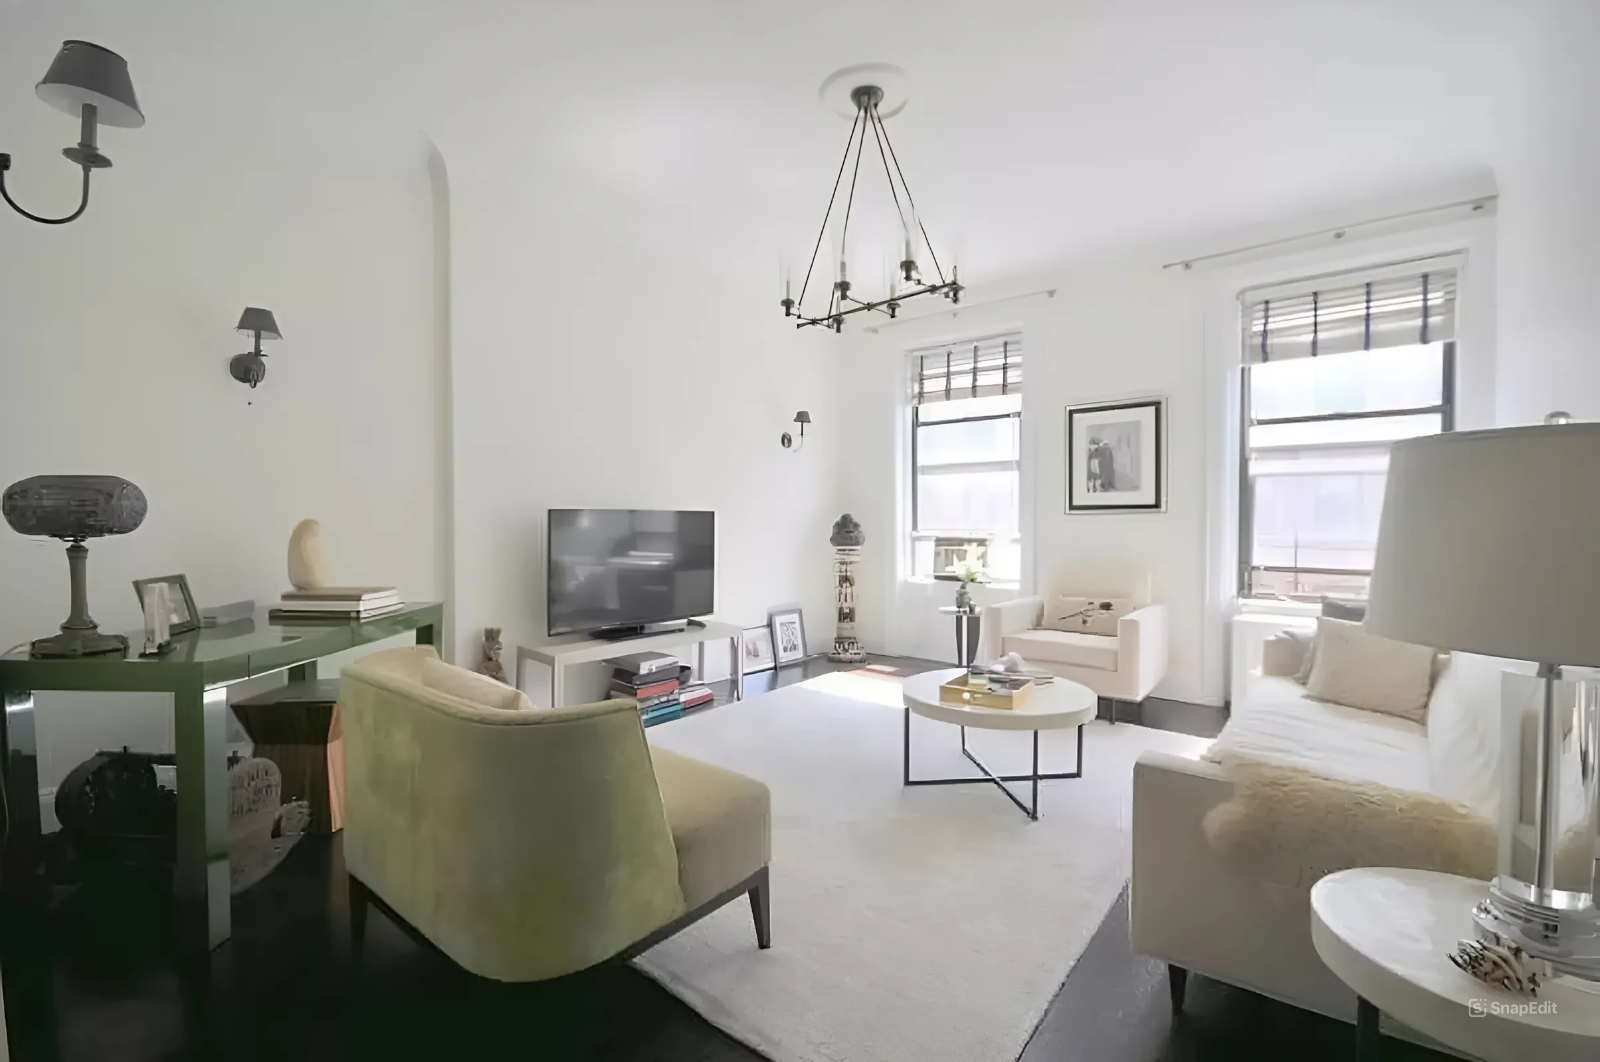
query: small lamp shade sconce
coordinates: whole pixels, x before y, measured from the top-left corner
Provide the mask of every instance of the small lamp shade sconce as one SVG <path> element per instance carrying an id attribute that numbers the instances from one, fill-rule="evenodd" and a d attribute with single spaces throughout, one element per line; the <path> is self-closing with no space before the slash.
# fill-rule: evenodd
<path id="1" fill-rule="evenodd" d="M 261 344 L 263 339 L 282 340 L 282 334 L 271 311 L 253 307 L 246 307 L 235 329 L 240 333 L 254 336 L 253 350 L 236 355 L 229 361 L 229 370 L 232 377 L 254 389 L 265 376 L 266 369 Z"/>
<path id="2" fill-rule="evenodd" d="M 125 60 L 117 53 L 86 41 L 66 40 L 35 91 L 42 101 L 80 120 L 80 143 L 63 150 L 63 155 L 82 169 L 82 189 L 80 205 L 71 215 L 51 219 L 30 213 L 15 202 L 4 187 L 4 176 L 11 166 L 11 155 L 0 153 L 0 197 L 22 216 L 42 224 L 65 224 L 81 216 L 87 208 L 91 171 L 112 166 L 111 160 L 98 150 L 97 131 L 100 124 L 123 128 L 141 128 L 146 121 L 137 100 Z"/>
<path id="3" fill-rule="evenodd" d="M 788 432 L 784 432 L 780 438 L 781 445 L 786 449 L 792 449 L 797 451 L 803 448 L 806 424 L 811 423 L 811 417 L 808 411 L 802 410 L 795 414 L 794 421 L 799 427 L 798 440 Z"/>

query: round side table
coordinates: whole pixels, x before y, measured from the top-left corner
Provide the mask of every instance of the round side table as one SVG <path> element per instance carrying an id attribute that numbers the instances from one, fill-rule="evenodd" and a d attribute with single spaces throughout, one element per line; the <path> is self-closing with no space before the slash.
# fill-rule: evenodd
<path id="1" fill-rule="evenodd" d="M 1083 762 L 1083 726 L 1095 718 L 1098 700 L 1092 689 L 1060 678 L 1036 688 L 1030 702 L 1020 709 L 998 709 L 979 706 L 946 704 L 940 700 L 939 685 L 967 673 L 965 667 L 928 672 L 910 677 L 902 684 L 905 709 L 903 785 L 910 786 L 992 782 L 1033 821 L 1038 819 L 1038 784 L 1041 780 L 1081 778 Z M 912 713 L 961 727 L 961 751 L 982 772 L 981 776 L 912 779 L 911 770 L 910 722 Z M 1029 775 L 995 775 L 966 745 L 967 728 L 1032 732 L 1032 769 Z M 1077 728 L 1076 766 L 1072 772 L 1039 773 L 1039 730 Z M 1031 782 L 1031 804 L 1024 804 L 1005 783 L 1021 781 Z"/>
<path id="2" fill-rule="evenodd" d="M 1323 877 L 1312 889 L 1312 937 L 1315 949 L 1329 969 L 1358 995 L 1357 1060 L 1369 1062 L 1377 1058 L 1378 1016 L 1383 1013 L 1449 1047 L 1488 1062 L 1591 1062 L 1600 1057 L 1600 984 L 1561 979 L 1544 983 L 1535 999 L 1521 997 L 1487 985 L 1455 967 L 1448 958 L 1459 940 L 1474 938 L 1471 908 L 1487 896 L 1487 883 L 1445 874 L 1404 869 L 1360 868 Z"/>

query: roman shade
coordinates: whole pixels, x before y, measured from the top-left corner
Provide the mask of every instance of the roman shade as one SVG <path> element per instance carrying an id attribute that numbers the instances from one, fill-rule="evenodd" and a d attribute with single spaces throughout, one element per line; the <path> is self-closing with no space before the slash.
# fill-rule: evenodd
<path id="1" fill-rule="evenodd" d="M 1407 262 L 1373 270 L 1332 275 L 1242 291 L 1240 296 L 1244 321 L 1242 354 L 1245 365 L 1389 347 L 1425 344 L 1454 339 L 1459 256 L 1444 256 Z"/>
<path id="2" fill-rule="evenodd" d="M 1019 332 L 912 351 L 912 404 L 917 405 L 952 400 L 1020 393 L 1022 380 L 1022 344 Z"/>

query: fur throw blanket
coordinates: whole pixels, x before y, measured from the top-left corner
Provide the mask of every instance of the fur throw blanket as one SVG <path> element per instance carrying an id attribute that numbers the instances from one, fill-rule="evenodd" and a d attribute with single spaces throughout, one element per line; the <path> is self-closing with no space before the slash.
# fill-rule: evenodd
<path id="1" fill-rule="evenodd" d="M 1202 823 L 1210 845 L 1235 866 L 1262 880 L 1271 895 L 1304 901 L 1315 882 L 1327 874 L 1356 867 L 1375 866 L 1438 871 L 1485 881 L 1495 876 L 1498 856 L 1497 823 L 1433 794 L 1325 777 L 1299 769 L 1232 757 L 1224 767 L 1235 786 L 1233 798 L 1209 811 Z M 1580 828 L 1567 835 L 1558 855 L 1557 886 L 1587 891 L 1593 864 Z"/>

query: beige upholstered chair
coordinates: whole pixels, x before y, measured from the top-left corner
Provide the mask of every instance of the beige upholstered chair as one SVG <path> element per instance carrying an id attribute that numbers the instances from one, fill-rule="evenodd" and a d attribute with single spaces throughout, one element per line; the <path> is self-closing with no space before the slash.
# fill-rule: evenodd
<path id="1" fill-rule="evenodd" d="M 634 701 L 620 700 L 549 710 L 533 709 L 521 694 L 493 680 L 441 663 L 430 646 L 373 653 L 344 669 L 341 698 L 348 766 L 344 856 L 350 877 L 352 938 L 359 952 L 368 904 L 375 903 L 402 926 L 474 974 L 505 982 L 545 980 L 639 952 L 729 901 L 748 893 L 761 949 L 770 946 L 767 869 L 770 853 L 770 798 L 766 786 L 740 774 L 648 746 Z"/>
<path id="2" fill-rule="evenodd" d="M 1111 717 L 1114 724 L 1118 701 L 1141 702 L 1164 677 L 1168 666 L 1168 627 L 1166 606 L 1151 603 L 1149 576 L 1125 580 L 1121 590 L 1067 591 L 1049 598 L 1033 596 L 987 606 L 983 612 L 977 661 L 986 664 L 1015 651 L 1029 664 L 1085 686 L 1111 701 Z M 1127 600 L 1138 607 L 1117 619 L 1115 635 L 1044 629 L 1046 607 L 1061 597 Z"/>

